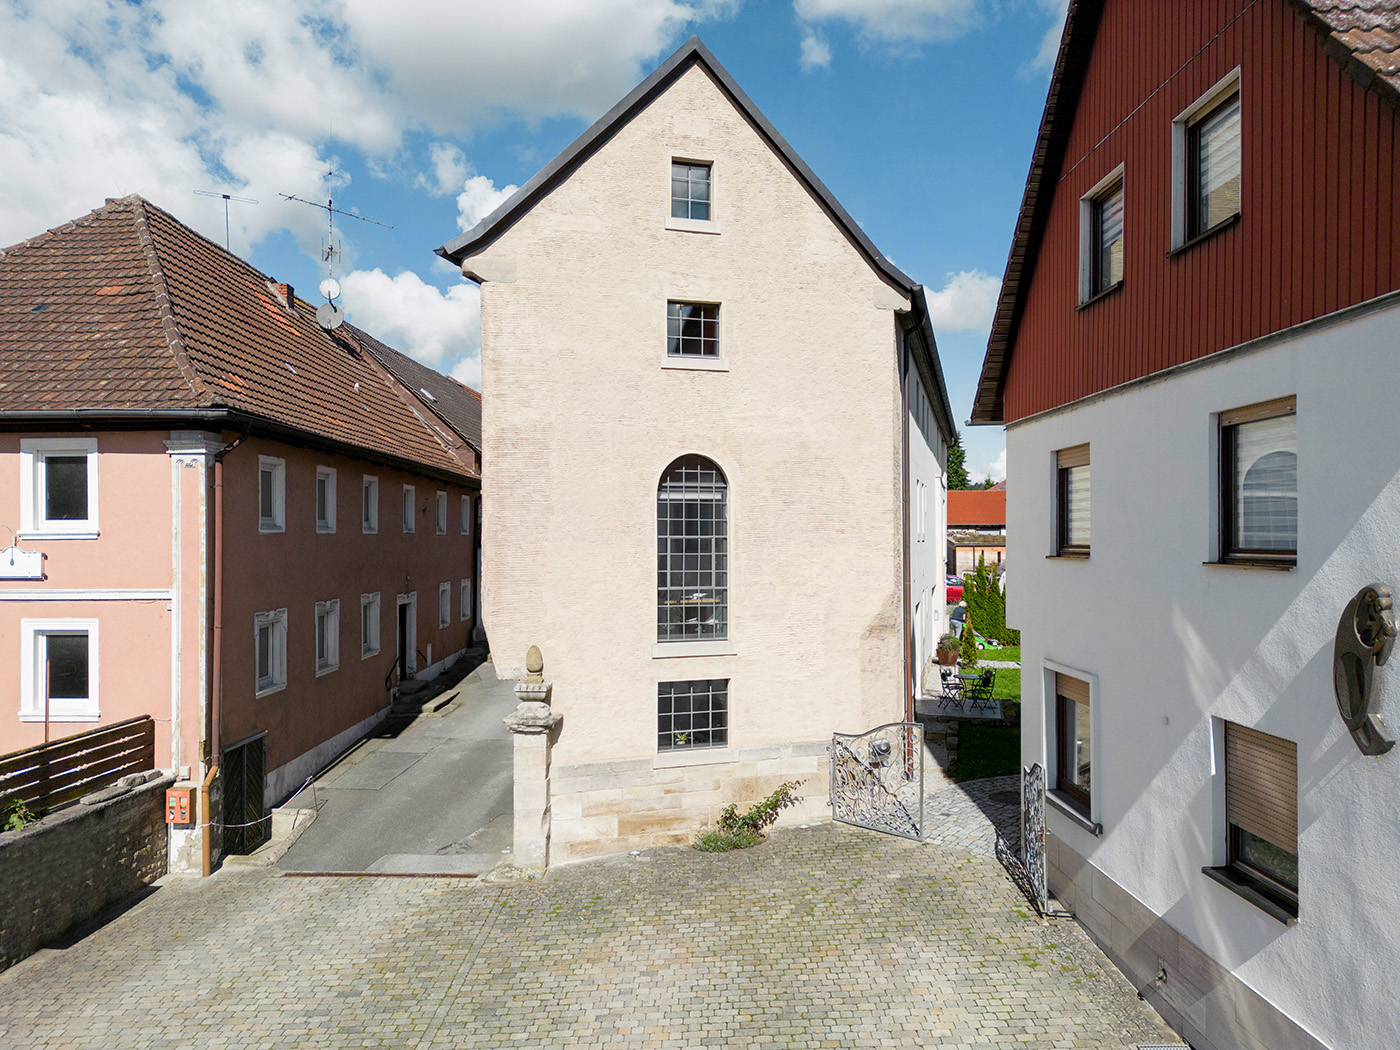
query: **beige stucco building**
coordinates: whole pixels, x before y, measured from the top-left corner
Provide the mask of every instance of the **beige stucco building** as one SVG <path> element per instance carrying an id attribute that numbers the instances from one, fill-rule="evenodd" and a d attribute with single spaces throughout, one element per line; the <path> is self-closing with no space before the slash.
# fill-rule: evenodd
<path id="1" fill-rule="evenodd" d="M 887 261 L 697 39 L 693 39 L 479 226 L 440 250 L 482 285 L 485 503 L 483 613 L 499 675 L 519 678 L 528 646 L 541 647 L 556 713 L 547 816 L 554 862 L 643 845 L 687 840 L 729 801 L 761 798 L 784 780 L 802 779 L 800 820 L 825 815 L 829 734 L 859 731 L 906 717 L 916 653 L 942 624 L 944 451 L 952 421 L 921 289 Z"/>

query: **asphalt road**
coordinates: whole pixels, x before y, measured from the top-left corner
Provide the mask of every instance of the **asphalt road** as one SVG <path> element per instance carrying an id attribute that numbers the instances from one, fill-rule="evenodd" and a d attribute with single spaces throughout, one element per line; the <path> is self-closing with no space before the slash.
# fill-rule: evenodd
<path id="1" fill-rule="evenodd" d="M 497 681 L 493 664 L 485 663 L 454 687 L 458 697 L 438 715 L 422 715 L 395 737 L 373 736 L 359 745 L 287 805 L 317 809 L 317 817 L 282 858 L 278 866 L 288 871 L 450 873 L 471 874 L 489 871 L 511 847 L 512 795 L 512 739 L 502 720 L 516 707 L 512 681 Z"/>

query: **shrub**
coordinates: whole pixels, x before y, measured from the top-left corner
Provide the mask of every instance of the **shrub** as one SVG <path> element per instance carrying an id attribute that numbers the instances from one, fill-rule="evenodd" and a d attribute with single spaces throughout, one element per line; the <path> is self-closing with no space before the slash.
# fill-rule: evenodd
<path id="1" fill-rule="evenodd" d="M 22 800 L 15 799 L 0 808 L 0 831 L 9 831 L 20 830 L 30 824 L 38 821 L 40 817 L 32 812 Z"/>
<path id="2" fill-rule="evenodd" d="M 1005 594 L 999 581 L 996 567 L 986 565 L 984 556 L 980 556 L 977 568 L 965 578 L 964 599 L 970 616 L 975 615 L 979 629 L 983 636 L 1002 645 L 1020 645 L 1020 632 L 1007 628 L 1005 620 Z"/>
<path id="3" fill-rule="evenodd" d="M 977 653 L 976 631 L 973 625 L 973 611 L 969 605 L 965 616 L 962 634 L 959 661 L 966 668 L 976 668 L 979 664 Z"/>
<path id="4" fill-rule="evenodd" d="M 707 852 L 718 852 L 750 847 L 764 840 L 762 830 L 773 823 L 781 810 L 796 805 L 800 800 L 795 793 L 802 781 L 783 783 L 765 799 L 755 804 L 745 814 L 739 814 L 736 804 L 731 803 L 721 812 L 716 828 L 699 834 L 694 844 L 696 849 Z"/>

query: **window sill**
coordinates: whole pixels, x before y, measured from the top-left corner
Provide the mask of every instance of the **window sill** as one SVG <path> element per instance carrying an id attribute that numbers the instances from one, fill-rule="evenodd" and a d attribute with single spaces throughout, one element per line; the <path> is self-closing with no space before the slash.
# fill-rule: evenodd
<path id="1" fill-rule="evenodd" d="M 364 527 L 362 525 L 362 534 L 367 535 L 376 535 L 378 531 L 377 527 L 372 528 Z"/>
<path id="2" fill-rule="evenodd" d="M 361 656 L 362 660 L 369 659 L 379 654 L 381 650 L 376 648 L 368 651 L 362 651 Z"/>
<path id="3" fill-rule="evenodd" d="M 728 372 L 730 368 L 727 358 L 716 358 L 668 356 L 662 361 L 662 367 L 668 369 L 717 371 Z"/>
<path id="4" fill-rule="evenodd" d="M 1067 549 L 1055 554 L 1047 555 L 1045 560 L 1072 560 L 1085 561 L 1089 560 L 1090 555 L 1088 549 L 1080 551 Z"/>
<path id="5" fill-rule="evenodd" d="M 85 529 L 22 530 L 16 534 L 18 540 L 40 541 L 47 540 L 89 540 L 99 538 L 100 534 L 96 529 Z"/>
<path id="6" fill-rule="evenodd" d="M 1047 803 L 1054 809 L 1065 815 L 1082 828 L 1096 836 L 1101 836 L 1103 832 L 1102 825 L 1086 817 L 1079 809 L 1076 803 L 1071 801 L 1055 790 L 1047 790 L 1046 795 Z"/>
<path id="7" fill-rule="evenodd" d="M 317 534 L 333 534 L 337 531 L 334 525 L 318 522 L 316 528 Z"/>
<path id="8" fill-rule="evenodd" d="M 688 657 L 737 656 L 737 648 L 733 642 L 728 640 L 708 640 L 704 641 L 676 641 L 655 643 L 652 654 L 654 659 Z"/>
<path id="9" fill-rule="evenodd" d="M 265 688 L 260 690 L 255 691 L 255 698 L 260 698 L 271 695 L 286 689 L 286 683 L 282 682 Z"/>
<path id="10" fill-rule="evenodd" d="M 96 711 L 84 713 L 72 713 L 58 714 L 50 712 L 47 718 L 48 723 L 84 723 L 100 721 L 100 714 Z M 18 719 L 23 723 L 42 723 L 46 721 L 45 714 L 41 712 L 21 712 Z"/>
<path id="11" fill-rule="evenodd" d="M 1240 568 L 1247 569 L 1263 569 L 1288 572 L 1296 570 L 1296 559 L 1238 558 L 1229 558 L 1216 561 L 1208 561 L 1201 563 L 1208 567 Z"/>
<path id="12" fill-rule="evenodd" d="M 1167 259 L 1172 259 L 1183 253 L 1187 252 L 1201 243 L 1237 225 L 1241 218 L 1241 214 L 1237 212 L 1231 216 L 1217 223 L 1208 229 L 1197 234 L 1170 250 L 1167 254 Z"/>
<path id="13" fill-rule="evenodd" d="M 259 532 L 265 534 L 280 534 L 285 532 L 285 526 L 260 522 L 259 527 Z"/>
<path id="14" fill-rule="evenodd" d="M 680 767 L 696 765 L 715 765 L 735 762 L 737 758 L 726 748 L 694 748 L 660 752 L 654 757 L 653 769 Z"/>
<path id="15" fill-rule="evenodd" d="M 671 217 L 667 217 L 665 228 L 671 231 L 717 235 L 721 233 L 720 224 L 715 220 L 700 220 Z"/>
<path id="16" fill-rule="evenodd" d="M 1227 867 L 1207 867 L 1201 869 L 1203 874 L 1238 895 L 1287 926 L 1295 925 L 1298 920 L 1295 906 L 1291 909 L 1263 892 L 1237 872 Z"/>
<path id="17" fill-rule="evenodd" d="M 332 673 L 338 670 L 340 665 L 337 663 L 332 665 L 318 666 L 314 675 L 318 678 Z"/>
<path id="18" fill-rule="evenodd" d="M 1122 289 L 1124 283 L 1121 279 L 1101 291 L 1095 293 L 1082 301 L 1077 305 L 1076 310 L 1083 310 L 1112 295 Z"/>

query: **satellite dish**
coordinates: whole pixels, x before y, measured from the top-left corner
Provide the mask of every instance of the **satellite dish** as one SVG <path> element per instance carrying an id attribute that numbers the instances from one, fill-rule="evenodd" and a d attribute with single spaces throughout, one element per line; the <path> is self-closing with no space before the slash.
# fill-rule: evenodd
<path id="1" fill-rule="evenodd" d="M 319 306 L 316 312 L 317 322 L 319 326 L 328 331 L 333 331 L 342 325 L 344 321 L 344 311 L 330 301 Z"/>
<path id="2" fill-rule="evenodd" d="M 341 289 L 339 282 L 332 277 L 328 277 L 319 284 L 319 289 L 322 296 L 328 300 L 334 300 L 340 295 Z"/>

